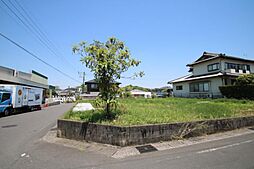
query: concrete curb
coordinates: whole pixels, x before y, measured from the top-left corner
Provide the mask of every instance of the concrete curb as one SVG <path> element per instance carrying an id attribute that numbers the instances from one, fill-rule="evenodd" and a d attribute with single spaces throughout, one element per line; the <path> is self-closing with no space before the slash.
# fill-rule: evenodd
<path id="1" fill-rule="evenodd" d="M 63 138 L 56 137 L 57 130 L 53 129 L 47 133 L 41 140 L 42 140 L 49 143 L 60 145 L 66 147 L 75 149 L 84 152 L 91 152 L 104 155 L 108 157 L 111 157 L 117 159 L 121 159 L 132 156 L 136 156 L 141 154 L 136 148 L 136 146 L 130 146 L 122 147 L 104 144 L 92 142 L 72 140 Z M 163 142 L 159 142 L 150 144 L 154 147 L 159 151 L 163 151 L 168 150 L 184 147 L 200 144 L 227 139 L 234 137 L 237 137 L 245 135 L 253 134 L 254 132 L 254 127 L 250 127 L 252 128 L 243 128 L 231 131 L 224 132 L 207 135 L 196 137 L 180 140 L 167 141 Z"/>
<path id="2" fill-rule="evenodd" d="M 62 119 L 58 119 L 57 125 L 58 129 L 57 136 L 60 137 L 70 139 L 91 141 L 105 144 L 109 144 L 119 146 L 142 145 L 140 144 L 153 143 L 163 141 L 168 141 L 172 140 L 192 137 L 199 136 L 206 134 L 211 134 L 223 131 L 228 131 L 240 128 L 254 125 L 254 116 L 249 116 L 245 117 L 230 118 L 211 120 L 207 120 L 188 122 L 179 123 L 159 124 L 151 125 L 131 126 L 125 127 L 119 126 L 105 125 L 85 122 L 68 120 Z"/>

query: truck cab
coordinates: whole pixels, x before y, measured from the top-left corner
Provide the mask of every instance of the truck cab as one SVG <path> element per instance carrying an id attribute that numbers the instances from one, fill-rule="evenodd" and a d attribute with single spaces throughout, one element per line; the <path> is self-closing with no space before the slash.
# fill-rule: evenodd
<path id="1" fill-rule="evenodd" d="M 11 93 L 10 91 L 0 90 L 0 114 L 4 113 L 4 115 L 9 115 L 12 111 L 12 100 Z"/>

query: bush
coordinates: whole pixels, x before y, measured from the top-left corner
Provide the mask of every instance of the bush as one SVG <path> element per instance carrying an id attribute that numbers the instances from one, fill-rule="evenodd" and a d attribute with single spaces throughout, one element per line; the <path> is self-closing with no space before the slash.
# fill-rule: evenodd
<path id="1" fill-rule="evenodd" d="M 254 100 L 254 85 L 236 85 L 232 86 L 220 86 L 219 88 L 223 96 L 227 97 L 228 98 L 245 99 L 250 99 Z"/>
<path id="2" fill-rule="evenodd" d="M 236 81 L 236 85 L 242 86 L 245 85 L 254 85 L 254 74 L 245 74 L 247 75 L 242 75 L 237 78 Z"/>

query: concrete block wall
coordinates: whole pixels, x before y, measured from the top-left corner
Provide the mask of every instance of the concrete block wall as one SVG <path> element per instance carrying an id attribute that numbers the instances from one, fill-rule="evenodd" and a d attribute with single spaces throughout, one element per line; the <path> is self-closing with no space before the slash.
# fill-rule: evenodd
<path id="1" fill-rule="evenodd" d="M 58 129 L 57 136 L 60 137 L 66 138 L 70 139 L 79 140 L 84 140 L 86 133 L 87 125 L 88 123 L 78 121 L 64 120 L 60 120 L 60 118 L 57 122 L 57 126 L 59 130 Z"/>
<path id="2" fill-rule="evenodd" d="M 58 121 L 58 137 L 79 140 L 84 140 L 113 145 L 122 146 L 136 145 L 150 143 L 154 142 L 165 141 L 182 138 L 189 137 L 197 136 L 205 134 L 210 134 L 223 131 L 227 131 L 232 130 L 243 127 L 250 126 L 254 126 L 254 116 L 247 117 L 243 117 L 223 119 L 213 120 L 208 120 L 189 122 L 178 123 L 162 124 L 151 125 L 133 126 L 125 127 L 106 125 L 97 124 L 84 122 L 73 121 L 60 119 Z"/>

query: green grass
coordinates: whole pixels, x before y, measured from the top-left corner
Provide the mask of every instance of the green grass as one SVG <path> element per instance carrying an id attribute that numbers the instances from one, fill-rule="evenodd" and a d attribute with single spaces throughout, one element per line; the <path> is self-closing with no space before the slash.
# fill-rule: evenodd
<path id="1" fill-rule="evenodd" d="M 106 124 L 110 124 L 124 126 L 134 125 L 153 124 L 163 123 L 180 122 L 192 121 L 208 119 L 213 119 L 229 117 L 236 117 L 243 116 L 254 115 L 254 101 L 243 100 L 227 99 L 191 99 L 183 98 L 145 99 L 140 98 L 136 99 L 120 99 L 119 102 L 120 104 L 117 110 L 114 111 L 113 115 L 114 119 L 110 120 L 107 120 L 104 112 L 100 109 L 94 111 L 76 112 L 67 112 L 64 116 L 65 119 L 69 119 L 86 121 L 99 123 Z"/>

